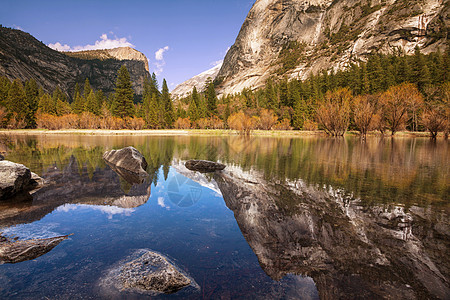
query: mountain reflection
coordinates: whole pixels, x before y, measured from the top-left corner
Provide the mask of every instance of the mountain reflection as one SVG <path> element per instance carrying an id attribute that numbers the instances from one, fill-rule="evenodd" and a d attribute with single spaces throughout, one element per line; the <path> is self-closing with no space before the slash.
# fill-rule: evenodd
<path id="1" fill-rule="evenodd" d="M 314 279 L 321 299 L 387 298 L 400 299 L 449 298 L 449 265 L 447 257 L 448 245 L 450 239 L 449 220 L 447 215 L 430 213 L 427 209 L 412 207 L 407 210 L 403 207 L 361 206 L 361 200 L 347 197 L 339 190 L 325 190 L 310 186 L 300 180 L 283 183 L 266 181 L 259 172 L 244 172 L 236 167 L 230 170 L 214 175 L 226 204 L 234 213 L 237 222 L 245 238 L 257 256 L 263 270 L 274 280 L 279 280 L 288 274 L 307 275 Z"/>

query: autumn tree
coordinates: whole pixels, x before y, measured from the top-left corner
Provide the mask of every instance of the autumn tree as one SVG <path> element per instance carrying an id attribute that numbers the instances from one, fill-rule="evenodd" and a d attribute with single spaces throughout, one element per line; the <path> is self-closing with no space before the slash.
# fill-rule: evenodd
<path id="1" fill-rule="evenodd" d="M 367 132 L 376 128 L 376 119 L 375 117 L 377 113 L 378 109 L 378 97 L 370 95 L 359 95 L 361 96 L 356 96 L 353 100 L 352 104 L 353 116 L 356 126 L 364 138 L 367 134 Z"/>
<path id="2" fill-rule="evenodd" d="M 404 129 L 408 118 L 408 103 L 412 101 L 415 102 L 422 97 L 420 93 L 415 85 L 410 83 L 404 83 L 399 85 L 391 87 L 387 91 L 382 94 L 381 99 L 382 114 L 388 128 L 391 132 L 392 136 L 398 131 Z"/>
<path id="3" fill-rule="evenodd" d="M 351 91 L 347 88 L 339 88 L 335 90 L 327 92 L 324 102 L 317 108 L 316 113 L 317 119 L 320 125 L 322 126 L 326 133 L 332 136 L 343 136 L 347 129 L 349 125 L 350 119 L 350 103 L 352 99 Z"/>
<path id="4" fill-rule="evenodd" d="M 274 113 L 272 110 L 262 109 L 260 113 L 260 117 L 259 124 L 261 129 L 265 130 L 269 130 L 277 123 L 278 119 L 278 118 Z"/>

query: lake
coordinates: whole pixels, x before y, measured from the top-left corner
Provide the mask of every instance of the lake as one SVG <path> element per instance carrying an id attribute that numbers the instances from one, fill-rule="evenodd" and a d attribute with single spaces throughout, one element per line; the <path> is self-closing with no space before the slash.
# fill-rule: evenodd
<path id="1" fill-rule="evenodd" d="M 73 234 L 49 252 L 32 260 L 0 266 L 0 299 L 138 299 L 142 298 L 225 299 L 289 299 L 384 298 L 401 299 L 450 298 L 450 265 L 449 261 L 450 231 L 450 149 L 448 141 L 422 138 L 368 138 L 365 142 L 354 136 L 337 139 L 316 136 L 300 137 L 179 136 L 108 136 L 52 135 L 24 136 L 0 135 L 0 150 L 7 160 L 24 164 L 47 181 L 47 185 L 28 197 L 0 202 L 0 232 L 5 236 L 22 240 Z M 147 249 L 163 254 L 194 280 L 195 284 L 176 293 L 154 295 L 130 291 L 118 291 L 102 283 L 109 270 L 141 249 Z M 105 151 L 133 145 L 148 161 L 148 178 L 142 183 L 133 185 L 116 174 L 101 158 Z M 202 174 L 187 170 L 183 163 L 190 158 L 218 161 L 228 165 L 222 173 Z"/>

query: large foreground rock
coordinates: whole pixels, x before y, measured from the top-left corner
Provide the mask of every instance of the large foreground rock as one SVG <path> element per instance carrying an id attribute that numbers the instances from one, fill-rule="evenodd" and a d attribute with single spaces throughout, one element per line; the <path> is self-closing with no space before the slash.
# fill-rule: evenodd
<path id="1" fill-rule="evenodd" d="M 119 150 L 114 150 L 108 151 L 104 153 L 103 158 L 113 169 L 118 169 L 125 172 L 140 175 L 147 175 L 145 170 L 148 166 L 144 156 L 136 149 L 130 146 Z"/>
<path id="2" fill-rule="evenodd" d="M 11 198 L 13 196 L 22 192 L 27 192 L 36 189 L 40 187 L 44 184 L 44 180 L 36 174 L 31 172 L 28 168 L 21 164 L 14 163 L 9 161 L 4 160 L 0 162 L 0 200 L 5 199 Z"/>
<path id="3" fill-rule="evenodd" d="M 31 177 L 31 172 L 28 168 L 21 164 L 14 163 L 9 161 L 0 161 L 0 199 L 5 199 L 10 197 L 26 189 L 30 183 Z"/>
<path id="4" fill-rule="evenodd" d="M 137 251 L 132 257 L 122 262 L 116 267 L 109 271 L 107 275 L 101 282 L 102 287 L 112 286 L 117 290 L 121 292 L 132 292 L 156 294 L 160 293 L 164 293 L 168 294 L 177 292 L 182 289 L 191 285 L 196 285 L 195 281 L 190 279 L 187 275 L 184 274 L 165 257 L 158 253 L 144 249 Z"/>
<path id="5" fill-rule="evenodd" d="M 62 241 L 68 238 L 68 236 L 62 236 L 50 238 L 42 239 L 23 240 L 19 240 L 15 241 L 0 235 L 0 264 L 7 263 L 16 263 L 34 259 L 47 253 L 55 247 Z"/>
<path id="6" fill-rule="evenodd" d="M 198 171 L 204 173 L 219 171 L 223 170 L 226 166 L 223 164 L 215 162 L 203 160 L 190 160 L 185 163 L 186 168 L 187 168 L 192 171 Z"/>

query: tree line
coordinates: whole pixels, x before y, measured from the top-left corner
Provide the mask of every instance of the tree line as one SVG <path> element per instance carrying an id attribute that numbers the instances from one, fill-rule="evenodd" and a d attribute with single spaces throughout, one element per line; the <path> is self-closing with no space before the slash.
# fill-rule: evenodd
<path id="1" fill-rule="evenodd" d="M 173 107 L 166 81 L 163 81 L 162 91 L 158 91 L 158 85 L 155 74 L 144 79 L 144 86 L 143 101 L 134 104 L 134 92 L 127 67 L 123 66 L 118 71 L 115 92 L 108 95 L 104 94 L 102 90 L 95 91 L 91 86 L 87 77 L 82 90 L 78 82 L 74 88 L 72 101 L 57 87 L 52 94 L 45 93 L 43 89 L 39 87 L 33 78 L 23 83 L 18 79 L 11 82 L 7 77 L 0 77 L 0 127 L 13 129 L 26 128 L 63 129 L 79 128 L 84 129 L 132 129 L 155 128 L 172 128 L 174 116 Z"/>
<path id="2" fill-rule="evenodd" d="M 178 115 L 177 126 L 208 128 L 232 128 L 246 133 L 254 129 L 272 129 L 323 130 L 332 135 L 342 135 L 348 130 L 358 130 L 364 135 L 373 130 L 393 134 L 400 130 L 422 131 L 429 130 L 434 137 L 441 130 L 448 135 L 449 127 L 449 104 L 450 58 L 448 49 L 445 53 L 437 52 L 423 55 L 417 47 L 414 54 L 409 56 L 398 53 L 389 55 L 377 54 L 371 55 L 367 61 L 349 65 L 344 71 L 324 70 L 317 74 L 312 74 L 304 80 L 295 80 L 269 78 L 263 88 L 257 90 L 245 89 L 240 93 L 223 96 L 213 105 L 207 105 L 211 102 L 210 81 L 204 88 L 205 92 L 199 96 L 195 88 L 189 97 L 180 100 L 178 105 L 184 106 L 184 112 Z M 220 118 L 219 124 L 214 117 Z"/>
<path id="3" fill-rule="evenodd" d="M 155 74 L 144 79 L 142 100 L 134 102 L 134 94 L 129 74 L 124 65 L 118 70 L 115 92 L 106 96 L 101 90 L 93 91 L 87 78 L 82 89 L 76 84 L 71 102 L 58 87 L 51 95 L 44 92 L 33 79 L 23 83 L 19 80 L 10 81 L 5 77 L 0 77 L 0 125 L 5 128 L 36 128 L 59 129 L 65 128 L 116 129 L 162 129 L 171 128 L 232 129 L 247 133 L 254 129 L 273 130 L 323 130 L 331 135 L 342 135 L 348 130 L 359 130 L 363 136 L 373 130 L 392 134 L 405 129 L 413 131 L 429 130 L 434 138 L 442 130 L 447 136 L 449 131 L 450 59 L 449 51 L 423 55 L 417 47 L 415 54 L 410 56 L 399 53 L 389 55 L 373 54 L 367 61 L 349 65 L 344 71 L 324 70 L 305 79 L 269 78 L 264 87 L 256 90 L 245 89 L 240 93 L 217 97 L 215 89 L 217 83 L 210 78 L 200 92 L 195 87 L 188 97 L 172 100 L 165 79 L 160 90 Z"/>

